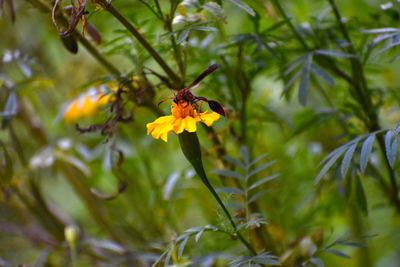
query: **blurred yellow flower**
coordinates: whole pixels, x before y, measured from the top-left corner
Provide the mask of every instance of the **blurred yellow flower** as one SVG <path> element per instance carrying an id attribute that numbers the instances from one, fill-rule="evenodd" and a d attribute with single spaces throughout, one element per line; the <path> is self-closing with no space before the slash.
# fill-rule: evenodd
<path id="1" fill-rule="evenodd" d="M 173 130 L 176 134 L 180 134 L 185 130 L 188 132 L 196 132 L 197 128 L 196 123 L 200 121 L 208 126 L 212 126 L 213 122 L 219 119 L 220 115 L 215 112 L 209 113 L 207 111 L 200 113 L 190 104 L 184 101 L 180 101 L 178 104 L 174 102 L 172 103 L 172 107 L 171 109 L 172 115 L 164 116 L 160 117 L 153 122 L 146 125 L 147 129 L 147 134 L 152 134 L 153 138 L 157 139 L 161 138 L 163 141 L 167 142 L 169 132 Z"/>
<path id="2" fill-rule="evenodd" d="M 63 115 L 64 120 L 68 122 L 74 122 L 83 117 L 91 116 L 97 113 L 101 107 L 109 103 L 110 99 L 113 95 L 109 93 L 107 94 L 106 90 L 101 90 L 101 88 L 91 88 L 89 91 L 80 95 L 68 105 Z"/>

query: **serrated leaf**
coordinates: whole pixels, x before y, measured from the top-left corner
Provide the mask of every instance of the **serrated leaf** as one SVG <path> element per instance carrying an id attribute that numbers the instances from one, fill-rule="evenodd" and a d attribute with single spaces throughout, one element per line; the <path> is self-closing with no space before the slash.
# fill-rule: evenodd
<path id="1" fill-rule="evenodd" d="M 253 160 L 249 163 L 249 167 L 255 164 L 262 159 L 268 155 L 268 153 L 265 153 L 259 156 L 255 159 Z"/>
<path id="2" fill-rule="evenodd" d="M 311 65 L 311 70 L 313 74 L 314 74 L 320 78 L 328 84 L 329 86 L 334 87 L 335 83 L 334 80 L 330 74 L 325 71 L 325 70 L 318 66 L 314 64 Z"/>
<path id="3" fill-rule="evenodd" d="M 222 169 L 218 169 L 216 170 L 212 170 L 211 173 L 215 174 L 232 178 L 235 178 L 240 180 L 244 180 L 244 177 L 240 174 L 232 170 Z"/>
<path id="4" fill-rule="evenodd" d="M 261 190 L 263 191 L 258 192 L 251 197 L 249 199 L 247 202 L 249 204 L 255 201 L 269 191 L 265 190 Z"/>
<path id="5" fill-rule="evenodd" d="M 319 55 L 326 56 L 334 57 L 351 58 L 357 58 L 357 55 L 350 54 L 341 52 L 325 50 L 316 50 L 315 53 Z"/>
<path id="6" fill-rule="evenodd" d="M 219 21 L 224 21 L 225 23 L 226 17 L 223 10 L 221 6 L 214 2 L 206 2 L 208 3 L 204 4 L 202 8 L 207 11 L 214 15 Z"/>
<path id="7" fill-rule="evenodd" d="M 229 156 L 224 155 L 223 157 L 222 155 L 223 159 L 224 159 L 229 162 L 236 166 L 237 166 L 243 169 L 246 169 L 245 165 L 244 164 L 244 163 L 237 159 Z"/>
<path id="8" fill-rule="evenodd" d="M 179 36 L 177 40 L 178 45 L 179 44 L 188 38 L 191 28 L 188 28 L 184 30 Z"/>
<path id="9" fill-rule="evenodd" d="M 249 163 L 249 152 L 246 146 L 241 146 L 240 149 L 240 153 L 246 165 L 250 164 Z"/>
<path id="10" fill-rule="evenodd" d="M 356 196 L 357 202 L 359 206 L 365 215 L 368 215 L 368 208 L 367 201 L 363 186 L 361 182 L 359 177 L 357 175 L 356 180 Z"/>
<path id="11" fill-rule="evenodd" d="M 323 176 L 324 176 L 331 167 L 336 161 L 345 151 L 347 147 L 348 146 L 343 146 L 338 148 L 341 148 L 334 151 L 336 151 L 336 152 L 326 163 L 321 170 L 315 180 L 314 184 L 318 184 Z"/>
<path id="12" fill-rule="evenodd" d="M 260 166 L 259 166 L 250 172 L 249 171 L 248 177 L 250 177 L 259 172 L 270 166 L 276 162 L 276 160 L 272 161 L 271 161 L 264 164 Z"/>
<path id="13" fill-rule="evenodd" d="M 369 157 L 372 150 L 372 148 L 375 138 L 375 134 L 371 134 L 368 138 L 366 138 L 362 145 L 360 157 L 360 169 L 362 173 L 365 171 L 366 166 L 368 162 Z"/>
<path id="14" fill-rule="evenodd" d="M 343 178 L 344 178 L 350 165 L 353 155 L 358 143 L 355 143 L 350 146 L 349 147 L 344 155 L 344 156 L 341 163 L 341 174 Z"/>
<path id="15" fill-rule="evenodd" d="M 257 181 L 258 182 L 253 183 L 249 188 L 248 186 L 248 190 L 251 190 L 265 183 L 274 179 L 280 175 L 278 174 L 273 175 L 269 176 Z"/>
<path id="16" fill-rule="evenodd" d="M 352 258 L 348 255 L 340 251 L 326 248 L 322 249 L 326 252 L 330 253 L 343 258 L 350 259 Z"/>
<path id="17" fill-rule="evenodd" d="M 301 72 L 301 77 L 299 86 L 298 99 L 300 103 L 304 106 L 306 105 L 310 78 L 310 73 L 312 61 L 313 54 L 309 53 L 303 65 Z"/>
<path id="18" fill-rule="evenodd" d="M 180 259 L 182 257 L 184 249 L 188 240 L 190 237 L 189 235 L 185 237 L 180 244 L 178 250 L 178 259 Z"/>
<path id="19" fill-rule="evenodd" d="M 253 16 L 255 16 L 255 13 L 253 9 L 245 3 L 239 0 L 226 0 L 228 1 L 240 8 L 242 9 L 250 15 Z"/>
<path id="20" fill-rule="evenodd" d="M 221 187 L 216 189 L 216 192 L 220 193 L 235 194 L 244 196 L 246 194 L 241 189 L 234 187 Z"/>

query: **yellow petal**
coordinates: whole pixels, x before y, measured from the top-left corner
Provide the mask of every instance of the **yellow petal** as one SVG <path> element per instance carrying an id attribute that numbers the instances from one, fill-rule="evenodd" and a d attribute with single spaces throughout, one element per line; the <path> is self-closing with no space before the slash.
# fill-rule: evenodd
<path id="1" fill-rule="evenodd" d="M 185 130 L 189 132 L 195 132 L 197 130 L 196 121 L 193 117 L 188 116 L 183 119 L 183 121 Z"/>
<path id="2" fill-rule="evenodd" d="M 175 120 L 176 119 L 172 116 L 162 116 L 153 122 L 146 125 L 147 129 L 147 134 L 152 134 L 153 138 L 158 139 L 160 138 L 166 142 L 167 142 L 168 138 L 168 135 L 171 130 L 173 130 L 173 124 Z"/>
<path id="3" fill-rule="evenodd" d="M 210 114 L 209 115 L 207 110 L 206 112 L 200 114 L 200 121 L 204 123 L 208 126 L 210 126 L 212 125 L 214 121 L 218 120 L 220 117 L 219 113 L 213 112 Z"/>
<path id="4" fill-rule="evenodd" d="M 179 134 L 183 132 L 184 131 L 185 125 L 182 118 L 179 118 L 175 120 L 174 125 L 174 132 L 177 134 Z"/>

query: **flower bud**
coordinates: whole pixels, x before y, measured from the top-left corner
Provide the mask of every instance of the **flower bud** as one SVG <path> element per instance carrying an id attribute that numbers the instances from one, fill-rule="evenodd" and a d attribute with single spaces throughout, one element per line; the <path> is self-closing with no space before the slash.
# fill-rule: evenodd
<path id="1" fill-rule="evenodd" d="M 65 239 L 69 245 L 71 247 L 75 247 L 76 244 L 79 238 L 79 228 L 75 225 L 69 225 L 64 229 L 64 233 Z"/>

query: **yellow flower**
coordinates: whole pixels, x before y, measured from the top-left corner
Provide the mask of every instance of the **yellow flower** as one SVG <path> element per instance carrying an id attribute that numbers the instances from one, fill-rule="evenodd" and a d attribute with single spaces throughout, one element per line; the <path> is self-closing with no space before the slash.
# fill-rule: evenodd
<path id="1" fill-rule="evenodd" d="M 109 82 L 106 84 L 96 84 L 84 93 L 81 94 L 68 104 L 63 114 L 63 119 L 68 122 L 74 122 L 81 118 L 86 117 L 93 116 L 99 112 L 100 108 L 111 102 L 115 99 L 114 97 L 114 93 L 117 92 L 121 85 L 117 82 Z M 131 85 L 136 89 L 140 89 L 140 80 L 138 76 L 134 75 L 132 78 Z"/>
<path id="2" fill-rule="evenodd" d="M 109 103 L 112 93 L 106 94 L 99 89 L 101 88 L 93 88 L 87 92 L 78 96 L 75 100 L 70 103 L 63 114 L 63 118 L 68 122 L 74 122 L 80 118 L 94 115 L 98 112 L 99 108 Z"/>
<path id="3" fill-rule="evenodd" d="M 171 109 L 172 115 L 164 116 L 160 117 L 153 122 L 146 125 L 147 129 L 147 134 L 152 134 L 153 138 L 157 139 L 160 138 L 167 143 L 168 137 L 169 132 L 173 130 L 176 134 L 180 134 L 185 130 L 188 132 L 196 132 L 197 128 L 196 123 L 200 121 L 208 126 L 212 126 L 213 122 L 219 119 L 220 115 L 215 112 L 209 113 L 207 111 L 200 113 L 190 104 L 181 100 L 178 104 L 174 102 L 172 103 L 172 107 Z"/>

